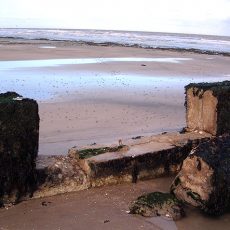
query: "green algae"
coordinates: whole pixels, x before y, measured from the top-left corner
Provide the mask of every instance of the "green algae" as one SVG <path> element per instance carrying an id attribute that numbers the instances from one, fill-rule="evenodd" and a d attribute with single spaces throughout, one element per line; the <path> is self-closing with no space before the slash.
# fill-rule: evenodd
<path id="1" fill-rule="evenodd" d="M 1 93 L 0 96 L 0 103 L 6 103 L 13 102 L 13 98 L 20 97 L 22 96 L 14 92 L 8 92 L 6 93 Z"/>
<path id="2" fill-rule="evenodd" d="M 139 197 L 136 201 L 131 204 L 130 209 L 130 213 L 133 214 L 139 214 L 146 217 L 157 216 L 161 216 L 161 215 L 174 219 L 174 220 L 179 219 L 185 215 L 185 213 L 182 204 L 174 195 L 169 193 L 154 192 Z"/>
<path id="3" fill-rule="evenodd" d="M 124 145 L 120 145 L 122 146 L 110 147 L 94 148 L 84 149 L 77 152 L 78 156 L 79 154 L 79 159 L 85 159 L 95 156 L 109 152 L 116 152 L 120 150 L 124 147 Z"/>
<path id="4" fill-rule="evenodd" d="M 151 207 L 154 206 L 158 205 L 159 206 L 163 206 L 165 204 L 172 204 L 176 203 L 178 204 L 181 202 L 172 194 L 168 193 L 156 192 L 152 192 L 154 193 L 149 193 L 149 194 L 138 197 L 137 201 L 134 203 L 139 204 L 146 205 Z"/>

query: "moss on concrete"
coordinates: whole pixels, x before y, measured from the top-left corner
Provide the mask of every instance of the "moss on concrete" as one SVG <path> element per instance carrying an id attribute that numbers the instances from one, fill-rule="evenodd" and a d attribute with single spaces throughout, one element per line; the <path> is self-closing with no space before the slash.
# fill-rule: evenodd
<path id="1" fill-rule="evenodd" d="M 17 97 L 21 97 L 22 96 L 14 92 L 8 92 L 6 93 L 1 93 L 0 96 L 0 103 L 5 103 L 14 102 L 14 101 L 13 99 Z"/>
<path id="2" fill-rule="evenodd" d="M 110 147 L 94 148 L 84 149 L 77 152 L 78 156 L 79 154 L 79 159 L 85 159 L 95 156 L 108 152 L 116 152 L 120 150 L 124 147 L 124 145 L 120 145 L 122 146 Z"/>

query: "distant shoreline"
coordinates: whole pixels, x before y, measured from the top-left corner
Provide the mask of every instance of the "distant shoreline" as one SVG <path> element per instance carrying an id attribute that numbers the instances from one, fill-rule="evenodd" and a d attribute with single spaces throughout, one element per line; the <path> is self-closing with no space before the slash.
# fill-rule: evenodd
<path id="1" fill-rule="evenodd" d="M 74 44 L 79 45 L 98 46 L 107 47 L 125 47 L 136 48 L 147 49 L 163 51 L 172 51 L 186 53 L 202 54 L 211 55 L 220 55 L 230 57 L 230 52 L 221 52 L 205 50 L 192 48 L 168 48 L 158 47 L 144 46 L 137 44 L 131 44 L 111 42 L 97 42 L 77 41 L 67 40 L 49 39 L 45 38 L 35 39 L 29 39 L 21 37 L 0 37 L 0 44 L 14 44 L 12 41 L 8 43 L 6 42 L 1 41 L 4 40 L 11 40 L 15 41 L 15 44 L 35 44 L 32 41 L 36 42 L 43 41 L 49 42 L 45 44 L 47 44 L 55 42 L 62 43 Z M 16 42 L 16 41 L 20 41 L 21 42 Z"/>

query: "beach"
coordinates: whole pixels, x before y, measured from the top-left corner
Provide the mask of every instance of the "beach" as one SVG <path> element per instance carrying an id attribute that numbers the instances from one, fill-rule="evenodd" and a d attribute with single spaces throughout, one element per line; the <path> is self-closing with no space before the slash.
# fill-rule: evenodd
<path id="1" fill-rule="evenodd" d="M 40 126 L 40 141 L 39 154 L 66 154 L 69 148 L 76 146 L 82 146 L 96 143 L 101 144 L 117 144 L 119 139 L 125 140 L 132 137 L 179 130 L 185 126 L 184 90 L 184 86 L 192 82 L 219 81 L 230 79 L 229 57 L 218 55 L 210 55 L 187 52 L 165 51 L 154 49 L 145 49 L 129 47 L 89 45 L 72 42 L 36 40 L 2 39 L 0 41 L 0 61 L 3 61 L 1 75 L 2 91 L 16 91 L 24 96 L 36 99 L 39 104 Z"/>
<path id="2" fill-rule="evenodd" d="M 36 99 L 39 105 L 40 125 L 40 140 L 39 154 L 52 155 L 66 154 L 71 147 L 98 144 L 117 144 L 120 138 L 123 143 L 130 138 L 138 136 L 145 136 L 165 132 L 177 131 L 185 127 L 184 86 L 192 82 L 221 81 L 230 79 L 229 57 L 221 55 L 212 55 L 178 51 L 115 46 L 103 46 L 82 44 L 73 42 L 0 38 L 0 71 L 1 91 L 15 91 L 24 96 Z M 175 222 L 163 219 L 144 218 L 127 214 L 129 204 L 137 197 L 145 193 L 156 191 L 168 192 L 173 178 L 169 177 L 146 181 L 141 181 L 136 184 L 125 184 L 108 187 L 96 188 L 76 193 L 60 195 L 48 198 L 38 199 L 23 202 L 16 206 L 0 210 L 0 229 L 144 229 L 228 229 L 230 225 L 230 218 L 229 214 L 214 219 L 206 217 L 197 211 L 188 209 L 186 218 Z"/>
<path id="3" fill-rule="evenodd" d="M 211 218 L 202 214 L 197 210 L 188 207 L 185 209 L 187 216 L 181 220 L 175 221 L 161 217 L 142 217 L 138 215 L 132 215 L 128 213 L 131 202 L 141 195 L 155 191 L 167 192 L 173 179 L 173 177 L 161 178 L 145 181 L 141 181 L 136 184 L 124 184 L 100 187 L 82 191 L 75 193 L 71 193 L 27 201 L 25 201 L 15 206 L 0 210 L 0 229 L 15 230 L 39 230 L 46 229 L 55 230 L 59 229 L 68 230 L 76 229 L 80 230 L 91 229 L 97 230 L 101 229 L 118 230 L 116 229 L 126 230 L 133 229 L 137 230 L 141 229 L 150 230 L 191 230 L 195 229 L 200 230 L 212 230 L 221 229 L 225 230 L 229 229 L 230 223 L 230 214 L 226 214 L 218 218 Z"/>

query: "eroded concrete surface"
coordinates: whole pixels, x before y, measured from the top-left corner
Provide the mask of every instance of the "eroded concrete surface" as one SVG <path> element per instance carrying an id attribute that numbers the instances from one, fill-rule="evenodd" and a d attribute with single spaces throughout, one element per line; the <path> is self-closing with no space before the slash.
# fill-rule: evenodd
<path id="1" fill-rule="evenodd" d="M 122 151 L 114 152 L 109 152 L 95 156 L 90 157 L 86 159 L 79 159 L 77 156 L 79 149 L 74 148 L 70 150 L 70 154 L 66 156 L 39 156 L 37 160 L 38 179 L 38 189 L 34 194 L 34 198 L 49 196 L 69 192 L 84 190 L 91 187 L 95 187 L 110 184 L 116 184 L 124 182 L 137 182 L 137 180 L 149 179 L 168 175 L 172 175 L 178 172 L 184 159 L 186 158 L 192 148 L 196 145 L 204 138 L 209 138 L 210 134 L 202 132 L 202 134 L 194 132 L 192 133 L 186 133 L 182 134 L 178 133 L 167 133 L 145 137 L 134 138 L 123 142 L 124 147 Z M 92 146 L 87 146 L 82 149 L 92 148 Z M 95 145 L 93 148 L 103 147 Z"/>

